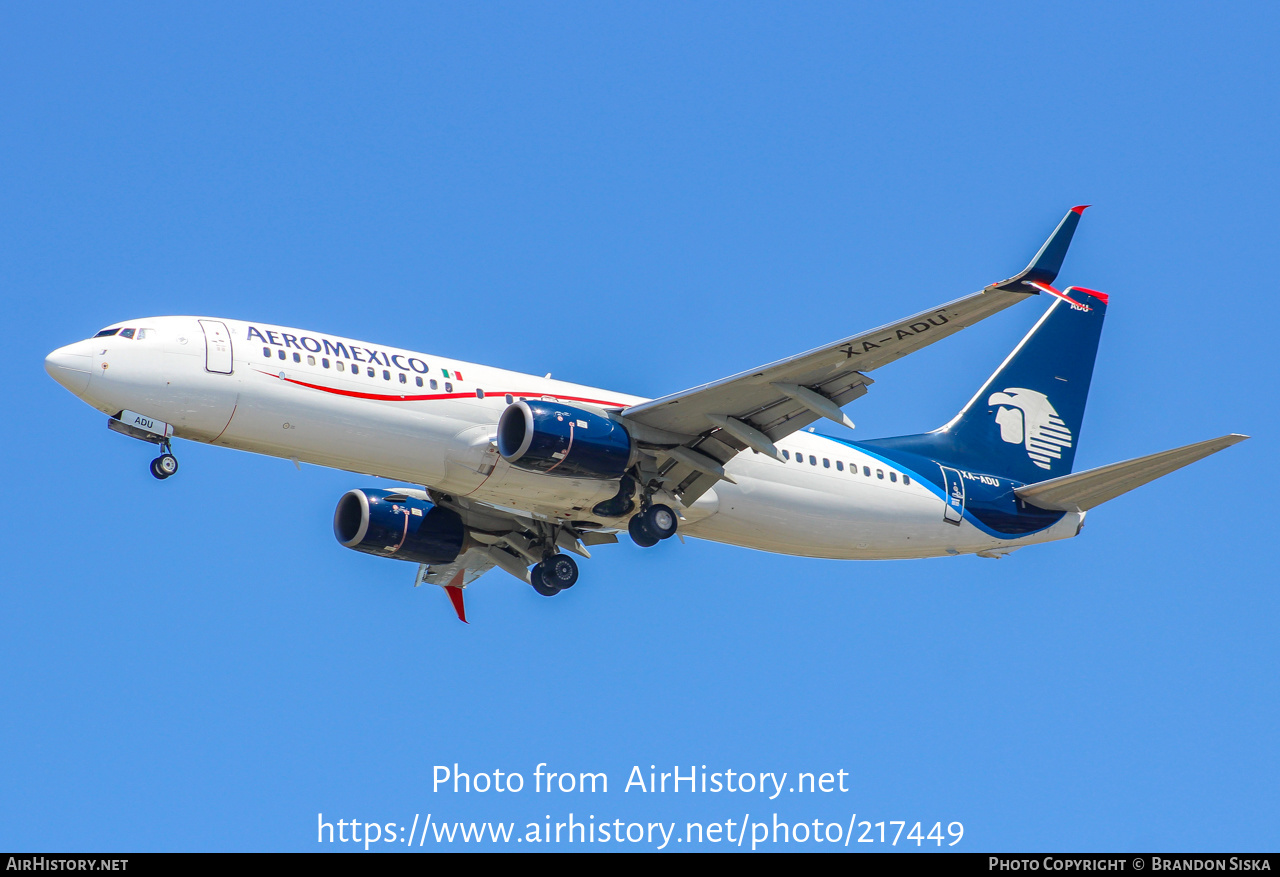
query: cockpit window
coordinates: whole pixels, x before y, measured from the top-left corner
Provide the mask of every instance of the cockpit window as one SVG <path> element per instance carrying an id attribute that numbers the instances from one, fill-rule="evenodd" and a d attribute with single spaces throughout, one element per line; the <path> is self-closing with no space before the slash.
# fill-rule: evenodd
<path id="1" fill-rule="evenodd" d="M 120 337 L 132 339 L 135 333 L 135 329 L 131 328 L 125 328 L 119 332 Z"/>
<path id="2" fill-rule="evenodd" d="M 104 329 L 97 333 L 94 337 L 96 338 L 114 336 L 120 331 L 119 328 L 115 328 L 111 329 Z"/>
<path id="3" fill-rule="evenodd" d="M 139 328 L 136 337 L 137 340 L 143 340 L 155 336 L 156 330 L 152 328 Z"/>

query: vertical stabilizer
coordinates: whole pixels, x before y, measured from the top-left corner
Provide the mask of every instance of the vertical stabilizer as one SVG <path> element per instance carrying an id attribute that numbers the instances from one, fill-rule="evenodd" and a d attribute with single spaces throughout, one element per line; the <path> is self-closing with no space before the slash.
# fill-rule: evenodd
<path id="1" fill-rule="evenodd" d="M 1074 286 L 1060 292 L 1045 284 L 1043 291 L 1055 297 L 1049 309 L 957 416 L 943 428 L 924 435 L 877 440 L 866 444 L 920 455 L 964 469 L 998 475 L 1031 484 L 1070 473 L 1080 437 L 1086 403 L 1107 304 L 1107 295 Z"/>

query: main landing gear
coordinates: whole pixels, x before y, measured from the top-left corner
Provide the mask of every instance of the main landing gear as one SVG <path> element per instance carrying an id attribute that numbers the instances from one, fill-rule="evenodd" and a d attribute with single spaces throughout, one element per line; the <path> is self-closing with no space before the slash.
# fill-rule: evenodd
<path id="1" fill-rule="evenodd" d="M 555 553 L 556 546 L 572 551 L 577 543 L 577 532 L 571 527 L 567 530 L 549 529 L 545 527 L 533 540 L 523 537 L 507 537 L 507 542 L 516 552 L 504 551 L 504 556 L 514 557 L 517 552 L 529 561 L 541 555 L 542 560 L 528 570 L 528 581 L 538 594 L 549 597 L 574 586 L 580 573 L 576 561 L 566 553 Z M 641 502 L 641 510 L 630 517 L 628 527 L 632 539 L 641 547 L 649 547 L 676 534 L 679 518 L 672 508 L 663 504 L 651 504 L 646 496 Z M 519 567 L 505 566 L 509 571 L 520 577 Z M 580 546 L 577 553 L 590 557 Z"/>
<path id="2" fill-rule="evenodd" d="M 166 441 L 162 446 L 163 454 L 150 462 L 150 472 L 156 479 L 163 480 L 169 478 L 178 471 L 178 461 L 171 451 L 171 447 Z"/>
<path id="3" fill-rule="evenodd" d="M 638 513 L 632 516 L 628 523 L 629 534 L 635 543 L 642 547 L 650 547 L 676 534 L 678 521 L 676 513 L 669 507 L 661 503 L 648 506 Z"/>
<path id="4" fill-rule="evenodd" d="M 554 554 L 546 557 L 532 568 L 530 574 L 531 584 L 537 593 L 549 597 L 573 586 L 578 579 L 578 566 L 571 556 L 563 554 Z"/>

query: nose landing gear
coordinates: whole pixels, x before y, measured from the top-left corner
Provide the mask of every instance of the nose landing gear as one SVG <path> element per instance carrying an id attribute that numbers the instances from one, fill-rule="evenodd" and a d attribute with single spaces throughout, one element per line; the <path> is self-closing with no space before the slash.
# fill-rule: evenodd
<path id="1" fill-rule="evenodd" d="M 178 463 L 175 457 L 166 446 L 165 453 L 151 461 L 150 468 L 151 474 L 156 478 L 160 480 L 166 479 L 176 473 L 178 469 Z"/>
<path id="2" fill-rule="evenodd" d="M 169 438 L 165 437 L 155 442 L 163 453 L 150 462 L 150 472 L 157 480 L 165 480 L 178 472 L 178 462 L 173 452 Z"/>
<path id="3" fill-rule="evenodd" d="M 150 468 L 151 474 L 159 480 L 167 479 L 178 471 L 178 462 L 172 452 L 171 438 L 174 434 L 173 426 L 155 418 L 127 410 L 123 410 L 117 414 L 107 418 L 107 425 L 111 430 L 158 446 L 162 452 L 160 456 L 151 461 Z"/>

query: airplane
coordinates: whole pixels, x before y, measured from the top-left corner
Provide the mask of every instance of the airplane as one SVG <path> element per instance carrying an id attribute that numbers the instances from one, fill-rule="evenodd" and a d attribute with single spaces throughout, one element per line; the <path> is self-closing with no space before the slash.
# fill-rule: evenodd
<path id="1" fill-rule="evenodd" d="M 398 486 L 354 488 L 339 498 L 332 525 L 345 548 L 417 564 L 416 583 L 443 587 L 460 621 L 467 622 L 462 591 L 495 567 L 551 597 L 573 586 L 590 548 L 617 542 L 621 532 L 646 549 L 676 534 L 785 554 L 842 559 L 895 559 L 966 555 L 998 559 L 1024 546 L 1075 537 L 1091 508 L 1247 438 L 1233 434 L 1082 472 L 1071 472 L 1109 296 L 1081 286 L 1053 287 L 1086 204 L 1069 210 L 1024 270 L 974 294 L 822 347 L 661 398 L 644 398 L 326 334 L 242 320 L 166 315 L 121 322 L 47 355 L 46 370 L 59 384 L 107 416 L 109 429 L 159 446 L 150 472 L 163 481 L 179 469 L 171 441 L 180 438 L 390 479 Z M 818 434 L 810 425 L 822 419 L 853 428 L 842 408 L 867 393 L 875 370 L 1031 297 L 1051 300 L 1037 323 L 949 423 L 928 433 L 858 441 Z"/>

